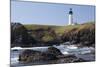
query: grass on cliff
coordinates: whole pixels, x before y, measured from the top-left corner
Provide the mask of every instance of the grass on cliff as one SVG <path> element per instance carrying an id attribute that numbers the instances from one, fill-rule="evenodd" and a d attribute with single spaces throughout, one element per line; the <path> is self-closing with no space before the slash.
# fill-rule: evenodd
<path id="1" fill-rule="evenodd" d="M 28 25 L 24 25 L 26 29 L 30 30 L 34 30 L 42 28 L 42 29 L 46 29 L 50 28 L 54 30 L 56 33 L 61 35 L 62 34 L 66 31 L 70 31 L 74 29 L 78 29 L 76 30 L 79 31 L 83 29 L 86 29 L 91 28 L 91 29 L 95 27 L 95 23 L 93 22 L 89 22 L 87 23 L 81 24 L 73 25 L 59 26 L 45 25 L 36 25 L 32 24 Z"/>

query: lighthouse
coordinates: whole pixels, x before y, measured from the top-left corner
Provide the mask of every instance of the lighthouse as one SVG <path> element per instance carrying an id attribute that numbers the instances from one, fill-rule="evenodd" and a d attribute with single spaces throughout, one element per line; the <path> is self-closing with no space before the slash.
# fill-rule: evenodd
<path id="1" fill-rule="evenodd" d="M 73 25 L 73 12 L 71 7 L 70 10 L 68 14 L 69 20 L 68 21 L 68 25 Z"/>

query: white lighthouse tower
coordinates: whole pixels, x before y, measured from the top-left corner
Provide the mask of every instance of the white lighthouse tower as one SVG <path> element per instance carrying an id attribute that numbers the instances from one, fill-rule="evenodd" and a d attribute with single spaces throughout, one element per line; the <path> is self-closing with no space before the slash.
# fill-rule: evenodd
<path id="1" fill-rule="evenodd" d="M 69 16 L 68 25 L 73 25 L 73 12 L 71 7 L 69 13 L 69 14 L 68 18 Z"/>

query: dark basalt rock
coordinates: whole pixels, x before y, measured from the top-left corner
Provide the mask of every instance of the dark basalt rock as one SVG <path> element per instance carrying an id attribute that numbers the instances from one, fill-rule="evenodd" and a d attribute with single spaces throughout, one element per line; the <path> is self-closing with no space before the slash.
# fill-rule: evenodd
<path id="1" fill-rule="evenodd" d="M 26 63 L 37 61 L 41 61 L 41 60 L 45 61 L 46 60 L 50 60 L 57 59 L 56 56 L 55 56 L 52 54 L 45 53 L 38 51 L 30 50 L 26 50 L 22 52 L 19 56 L 19 61 Z"/>
<path id="2" fill-rule="evenodd" d="M 95 24 L 87 25 L 86 24 L 85 25 L 81 25 L 79 28 L 74 28 L 71 30 L 70 31 L 65 31 L 64 34 L 62 35 L 62 39 L 63 41 L 68 41 L 71 42 L 72 44 L 78 44 L 78 43 L 81 43 L 82 46 L 92 46 L 92 44 L 95 44 Z M 81 27 L 81 26 L 83 26 Z M 94 45 L 93 46 L 94 46 Z"/>
<path id="3" fill-rule="evenodd" d="M 50 64 L 54 64 L 63 63 L 67 63 L 80 62 L 84 62 L 85 60 L 78 58 L 74 55 L 68 55 L 66 56 L 62 55 L 57 57 L 59 58 L 55 60 L 53 60 L 50 62 L 48 63 Z"/>
<path id="4" fill-rule="evenodd" d="M 42 52 L 33 50 L 26 50 L 22 52 L 19 56 L 19 61 L 24 62 L 24 63 L 27 62 L 27 63 L 37 61 L 41 61 L 44 60 L 42 61 L 47 60 L 45 61 L 50 60 L 54 60 L 60 58 L 58 56 L 62 55 L 62 54 L 59 49 L 58 49 L 54 47 L 49 47 L 47 51 L 46 52 Z"/>
<path id="5" fill-rule="evenodd" d="M 57 63 L 68 63 L 81 62 L 87 62 L 87 61 L 81 58 L 79 58 L 74 55 L 69 55 L 60 57 L 59 58 L 56 62 Z"/>
<path id="6" fill-rule="evenodd" d="M 81 58 L 79 58 L 73 61 L 74 62 L 85 62 L 87 61 Z"/>
<path id="7" fill-rule="evenodd" d="M 54 47 L 49 47 L 47 53 L 52 54 L 56 56 L 62 55 L 61 51 L 58 49 Z"/>
<path id="8" fill-rule="evenodd" d="M 22 24 L 18 23 L 11 23 L 11 43 L 22 44 L 23 43 L 27 43 L 27 41 L 26 41 L 28 38 L 27 30 L 26 29 Z"/>
<path id="9" fill-rule="evenodd" d="M 36 43 L 36 40 L 28 34 L 27 29 L 24 27 L 25 26 L 19 23 L 11 23 L 11 47 L 18 47 L 16 46 L 21 47 L 29 47 L 33 45 L 30 45 Z"/>
<path id="10" fill-rule="evenodd" d="M 51 52 L 46 51 L 48 52 L 43 52 L 31 50 L 26 50 L 22 52 L 19 56 L 19 61 L 23 63 L 30 63 L 38 61 L 41 62 L 39 61 L 43 62 L 46 61 L 49 63 L 47 64 L 61 63 L 67 63 L 80 62 L 85 62 L 87 61 L 81 58 L 79 58 L 74 55 L 62 55 L 61 53 L 57 53 L 53 52 L 52 54 L 52 50 Z M 49 50 L 51 50 L 51 47 L 50 48 Z M 54 47 L 52 47 L 53 48 L 54 50 Z M 55 48 L 55 49 L 56 49 L 57 48 Z"/>

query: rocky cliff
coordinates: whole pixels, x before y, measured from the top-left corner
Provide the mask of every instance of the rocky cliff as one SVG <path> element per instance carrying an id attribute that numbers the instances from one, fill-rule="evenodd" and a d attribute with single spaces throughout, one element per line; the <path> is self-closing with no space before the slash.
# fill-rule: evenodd
<path id="1" fill-rule="evenodd" d="M 47 46 L 58 45 L 64 42 L 70 42 L 72 44 L 77 44 L 75 45 L 80 44 L 82 46 L 96 46 L 94 45 L 95 43 L 95 23 L 87 23 L 75 25 L 63 26 L 55 26 L 39 25 L 23 25 L 19 23 L 11 23 L 11 42 L 12 46 L 11 44 L 12 47 L 15 46 L 27 47 L 36 46 Z"/>

